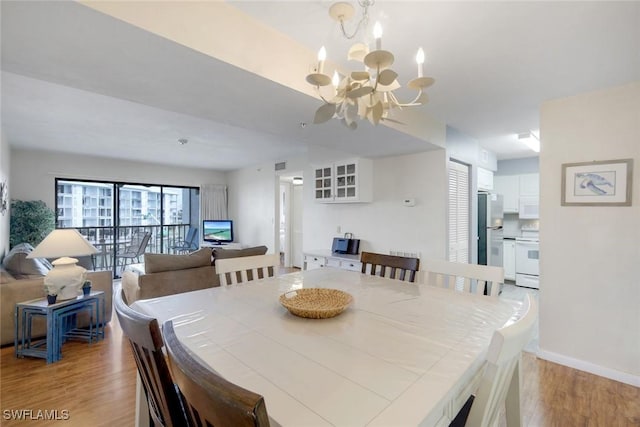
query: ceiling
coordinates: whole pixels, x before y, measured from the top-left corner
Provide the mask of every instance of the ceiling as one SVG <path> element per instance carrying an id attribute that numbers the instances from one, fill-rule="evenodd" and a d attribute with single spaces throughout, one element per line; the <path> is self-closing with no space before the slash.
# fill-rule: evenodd
<path id="1" fill-rule="evenodd" d="M 1 1 L 2 94 L 2 127 L 8 141 L 14 147 L 60 151 L 169 164 L 226 170 L 301 156 L 313 145 L 371 157 L 418 152 L 434 148 L 431 144 L 390 128 L 362 123 L 356 131 L 350 131 L 334 120 L 327 124 L 300 126 L 301 122 L 311 122 L 319 101 L 311 97 L 74 2 Z M 544 101 L 640 80 L 640 2 L 377 2 L 371 9 L 371 23 L 380 20 L 384 28 L 383 43 L 396 57 L 394 68 L 403 83 L 416 75 L 415 52 L 421 45 L 426 53 L 425 75 L 434 77 L 437 83 L 428 90 L 430 103 L 418 109 L 468 135 L 502 159 L 525 157 L 535 154 L 516 142 L 516 133 L 539 129 L 539 108 Z M 324 44 L 331 59 L 339 62 L 350 47 L 327 12 L 332 2 L 240 1 L 231 4 L 315 51 Z M 189 144 L 178 145 L 178 138 L 188 138 Z"/>

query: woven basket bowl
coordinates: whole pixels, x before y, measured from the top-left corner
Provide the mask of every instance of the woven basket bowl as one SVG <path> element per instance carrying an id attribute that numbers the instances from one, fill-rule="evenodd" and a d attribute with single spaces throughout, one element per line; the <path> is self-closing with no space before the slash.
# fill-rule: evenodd
<path id="1" fill-rule="evenodd" d="M 281 295 L 279 299 L 282 305 L 286 308 L 293 314 L 300 317 L 316 319 L 330 318 L 336 316 L 345 310 L 352 301 L 352 295 L 337 289 L 315 288 L 304 288 L 299 290 L 288 292 Z"/>

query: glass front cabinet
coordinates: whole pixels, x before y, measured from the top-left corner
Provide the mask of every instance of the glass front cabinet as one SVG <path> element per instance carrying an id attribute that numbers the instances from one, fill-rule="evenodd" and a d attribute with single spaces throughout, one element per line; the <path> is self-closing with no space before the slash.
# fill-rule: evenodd
<path id="1" fill-rule="evenodd" d="M 356 159 L 354 160 L 336 162 L 329 165 L 318 166 L 314 168 L 314 197 L 316 201 L 327 203 L 372 202 L 372 160 L 368 159 Z"/>
<path id="2" fill-rule="evenodd" d="M 332 166 L 326 166 L 324 167 L 319 167 L 314 170 L 315 181 L 314 186 L 315 184 L 315 197 L 314 195 L 316 201 L 333 201 L 333 185 L 332 183 L 334 175 Z"/>

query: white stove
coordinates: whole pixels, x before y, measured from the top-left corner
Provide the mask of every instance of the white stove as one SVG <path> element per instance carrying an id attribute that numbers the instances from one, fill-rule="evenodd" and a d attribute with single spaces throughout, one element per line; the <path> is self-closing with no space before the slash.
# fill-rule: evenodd
<path id="1" fill-rule="evenodd" d="M 522 229 L 522 236 L 516 238 L 516 285 L 531 288 L 539 289 L 539 234 L 537 230 L 526 230 Z"/>

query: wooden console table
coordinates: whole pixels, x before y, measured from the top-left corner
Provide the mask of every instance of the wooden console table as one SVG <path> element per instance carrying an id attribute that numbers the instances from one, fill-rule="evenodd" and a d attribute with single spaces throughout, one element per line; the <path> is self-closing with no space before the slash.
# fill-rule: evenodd
<path id="1" fill-rule="evenodd" d="M 303 270 L 313 269 L 325 266 L 360 272 L 362 267 L 359 254 L 353 255 L 333 253 L 329 250 L 314 250 L 310 251 L 304 251 L 304 257 Z"/>

